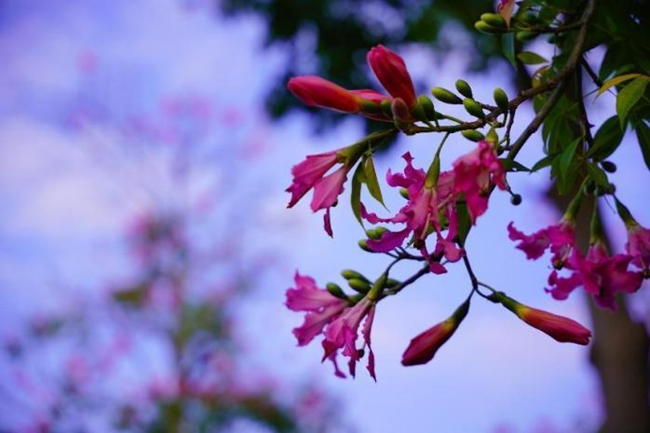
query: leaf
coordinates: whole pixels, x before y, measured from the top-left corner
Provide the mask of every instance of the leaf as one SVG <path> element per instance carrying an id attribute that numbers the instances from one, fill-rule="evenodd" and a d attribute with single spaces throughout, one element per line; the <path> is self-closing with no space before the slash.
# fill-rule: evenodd
<path id="1" fill-rule="evenodd" d="M 541 56 L 536 53 L 528 51 L 523 51 L 517 55 L 517 58 L 523 63 L 528 65 L 532 65 L 544 63 L 548 63 L 548 60 Z"/>
<path id="2" fill-rule="evenodd" d="M 532 172 L 530 173 L 535 172 L 543 168 L 547 167 L 551 165 L 553 161 L 559 154 L 555 153 L 557 154 L 554 154 L 548 155 L 536 162 L 530 170 Z"/>
<path id="3" fill-rule="evenodd" d="M 650 81 L 650 77 L 643 76 L 634 79 L 631 83 L 625 86 L 617 95 L 616 110 L 621 124 L 621 128 L 624 129 L 627 116 L 630 111 L 633 107 L 642 97 L 646 87 Z"/>
<path id="4" fill-rule="evenodd" d="M 615 77 L 605 82 L 596 94 L 596 98 L 600 96 L 605 92 L 612 87 L 616 85 L 637 77 L 642 75 L 638 73 L 630 73 L 632 74 L 627 74 Z"/>
<path id="5" fill-rule="evenodd" d="M 466 204 L 462 202 L 457 202 L 456 206 L 458 218 L 458 232 L 459 246 L 464 247 L 468 235 L 470 231 L 472 226 L 471 221 Z"/>
<path id="6" fill-rule="evenodd" d="M 363 164 L 359 164 L 356 169 L 351 182 L 351 206 L 353 213 L 359 223 L 363 228 L 363 222 L 361 216 L 361 185 L 364 181 Z"/>
<path id="7" fill-rule="evenodd" d="M 646 122 L 640 122 L 637 126 L 635 130 L 640 148 L 643 156 L 644 162 L 650 171 L 650 128 Z"/>
<path id="8" fill-rule="evenodd" d="M 590 177 L 597 185 L 606 190 L 610 189 L 610 185 L 606 173 L 599 167 L 593 164 L 587 164 L 587 171 Z"/>
<path id="9" fill-rule="evenodd" d="M 559 158 L 559 172 L 562 179 L 566 179 L 575 156 L 577 148 L 583 141 L 583 137 L 578 137 L 564 150 Z"/>
<path id="10" fill-rule="evenodd" d="M 594 141 L 593 145 L 585 155 L 597 161 L 603 161 L 613 153 L 619 147 L 624 135 L 624 130 L 622 129 L 617 116 L 612 116 L 603 123 L 594 136 Z"/>
<path id="11" fill-rule="evenodd" d="M 369 192 L 373 198 L 374 198 L 385 207 L 380 186 L 377 177 L 374 165 L 372 153 L 363 159 L 362 163 L 364 178 Z"/>
<path id="12" fill-rule="evenodd" d="M 502 50 L 504 55 L 509 62 L 516 68 L 517 64 L 515 56 L 515 37 L 514 33 L 510 32 L 503 35 L 502 38 Z"/>
<path id="13" fill-rule="evenodd" d="M 525 166 L 520 163 L 516 161 L 511 160 L 507 158 L 499 158 L 505 170 L 509 172 L 530 172 L 531 170 Z"/>

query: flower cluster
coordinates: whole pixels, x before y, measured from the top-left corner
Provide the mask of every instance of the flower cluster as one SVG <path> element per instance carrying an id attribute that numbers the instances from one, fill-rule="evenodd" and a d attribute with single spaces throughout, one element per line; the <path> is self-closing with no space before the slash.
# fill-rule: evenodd
<path id="1" fill-rule="evenodd" d="M 541 257 L 547 249 L 551 251 L 553 268 L 548 279 L 549 286 L 546 290 L 556 299 L 564 301 L 577 287 L 583 287 L 586 292 L 592 296 L 598 306 L 614 310 L 616 306 L 615 297 L 617 293 L 633 293 L 639 289 L 643 280 L 643 272 L 630 269 L 631 265 L 639 267 L 647 273 L 647 265 L 650 252 L 650 232 L 634 222 L 629 228 L 629 239 L 625 253 L 610 255 L 600 233 L 592 233 L 592 241 L 586 255 L 581 254 L 576 245 L 573 212 L 568 212 L 561 222 L 538 231 L 530 235 L 526 235 L 514 228 L 511 222 L 508 227 L 510 240 L 519 242 L 516 248 L 523 250 L 529 260 L 535 260 Z M 569 276 L 563 276 L 559 274 L 563 270 L 568 270 Z"/>
<path id="2" fill-rule="evenodd" d="M 489 194 L 495 185 L 502 189 L 507 189 L 504 169 L 496 155 L 494 144 L 482 139 L 474 150 L 453 162 L 453 169 L 439 173 L 431 169 L 427 174 L 424 170 L 414 168 L 412 164 L 413 159 L 409 152 L 403 155 L 406 165 L 403 173 L 387 173 L 387 183 L 391 186 L 407 189 L 408 203 L 391 218 L 381 218 L 362 209 L 362 217 L 372 224 L 383 223 L 404 224 L 404 229 L 397 231 L 385 231 L 378 240 L 369 240 L 367 244 L 369 248 L 377 252 L 388 252 L 402 245 L 408 236 L 412 236 L 412 243 L 429 262 L 431 272 L 438 274 L 445 273 L 446 269 L 439 262 L 443 258 L 450 262 L 457 262 L 462 256 L 463 250 L 455 244 L 459 224 L 457 203 L 461 201 L 465 202 L 471 222 L 475 224 L 477 218 L 487 210 Z M 436 245 L 431 255 L 428 250 L 425 242 L 430 233 L 435 233 L 437 238 Z"/>
<path id="3" fill-rule="evenodd" d="M 375 379 L 374 356 L 371 346 L 370 334 L 373 321 L 376 302 L 367 296 L 355 302 L 350 299 L 342 299 L 333 295 L 326 289 L 317 287 L 313 278 L 296 273 L 294 279 L 296 287 L 288 289 L 286 293 L 286 305 L 290 310 L 306 312 L 303 324 L 293 330 L 300 346 L 304 346 L 313 340 L 318 334 L 323 334 L 322 346 L 324 350 L 323 360 L 328 359 L 333 362 L 335 369 L 335 374 L 340 377 L 345 377 L 344 373 L 339 369 L 337 362 L 337 354 L 342 348 L 342 354 L 349 358 L 348 368 L 351 375 L 355 376 L 356 364 L 364 355 L 364 348 L 357 348 L 358 333 L 361 323 L 365 320 L 362 330 L 364 345 L 369 351 L 367 368 L 371 376 Z"/>

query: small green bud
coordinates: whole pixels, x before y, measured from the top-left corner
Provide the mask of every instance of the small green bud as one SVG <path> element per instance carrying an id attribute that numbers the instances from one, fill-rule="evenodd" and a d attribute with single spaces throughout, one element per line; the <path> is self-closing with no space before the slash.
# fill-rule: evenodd
<path id="1" fill-rule="evenodd" d="M 460 132 L 465 138 L 469 140 L 474 142 L 478 142 L 484 139 L 484 135 L 480 132 L 476 130 L 464 130 Z"/>
<path id="2" fill-rule="evenodd" d="M 481 119 L 485 118 L 485 114 L 481 106 L 478 102 L 474 100 L 469 98 L 464 98 L 463 103 L 464 107 L 468 113 L 476 117 Z"/>
<path id="3" fill-rule="evenodd" d="M 533 25 L 538 24 L 540 21 L 538 17 L 535 13 L 529 11 L 527 12 L 519 15 L 518 17 L 518 21 L 519 21 L 526 24 Z"/>
<path id="4" fill-rule="evenodd" d="M 521 204 L 522 202 L 522 198 L 520 194 L 512 194 L 510 200 L 512 205 L 517 206 Z"/>
<path id="5" fill-rule="evenodd" d="M 537 32 L 527 31 L 520 31 L 516 33 L 515 37 L 518 41 L 523 42 L 529 41 L 535 38 L 539 35 Z"/>
<path id="6" fill-rule="evenodd" d="M 617 166 L 613 163 L 610 161 L 605 161 L 601 162 L 602 169 L 609 173 L 615 173 L 617 170 Z"/>
<path id="7" fill-rule="evenodd" d="M 473 98 L 473 95 L 472 90 L 469 84 L 465 81 L 461 79 L 460 79 L 456 81 L 455 86 L 458 92 L 464 96 L 468 98 Z"/>
<path id="8" fill-rule="evenodd" d="M 431 89 L 432 95 L 437 99 L 442 102 L 450 104 L 461 104 L 462 100 L 456 95 L 452 92 L 448 90 L 441 87 L 435 87 Z"/>
<path id="9" fill-rule="evenodd" d="M 326 288 L 329 293 L 338 298 L 345 299 L 347 299 L 347 295 L 343 292 L 342 288 L 337 284 L 332 282 L 328 283 L 327 282 Z"/>
<path id="10" fill-rule="evenodd" d="M 494 144 L 498 143 L 499 138 L 494 128 L 491 128 L 486 136 L 486 141 L 490 142 L 490 143 Z"/>
<path id="11" fill-rule="evenodd" d="M 405 188 L 401 187 L 399 190 L 400 195 L 404 198 L 408 200 L 409 198 L 408 190 Z"/>
<path id="12" fill-rule="evenodd" d="M 341 271 L 341 275 L 347 280 L 353 279 L 357 279 L 365 281 L 369 283 L 369 280 L 364 276 L 360 273 L 356 271 L 350 269 L 346 269 L 346 270 Z"/>
<path id="13" fill-rule="evenodd" d="M 366 293 L 370 290 L 371 286 L 369 282 L 365 280 L 353 278 L 348 280 L 348 285 L 354 290 L 360 293 L 366 294 L 364 293 Z"/>
<path id="14" fill-rule="evenodd" d="M 417 104 L 414 113 L 419 120 L 424 121 L 434 120 L 436 118 L 436 114 L 433 102 L 425 95 L 420 95 L 417 100 Z"/>
<path id="15" fill-rule="evenodd" d="M 509 102 L 508 97 L 504 90 L 500 88 L 496 88 L 494 91 L 493 96 L 495 102 L 497 106 L 502 112 L 506 113 L 509 109 Z"/>
<path id="16" fill-rule="evenodd" d="M 369 239 L 377 240 L 380 236 L 376 234 L 376 232 L 374 228 L 370 228 L 365 231 L 366 235 Z"/>
<path id="17" fill-rule="evenodd" d="M 507 27 L 507 23 L 501 15 L 492 13 L 485 13 L 480 16 L 481 21 L 484 22 L 490 26 L 497 28 L 501 28 L 505 29 Z"/>
<path id="18" fill-rule="evenodd" d="M 502 29 L 491 26 L 485 22 L 483 21 L 477 21 L 474 25 L 475 29 L 483 33 L 490 34 L 496 34 L 503 33 L 504 30 Z"/>
<path id="19" fill-rule="evenodd" d="M 362 239 L 358 241 L 358 245 L 362 250 L 367 252 L 374 253 L 375 251 L 369 248 L 367 244 L 367 240 L 366 239 Z"/>

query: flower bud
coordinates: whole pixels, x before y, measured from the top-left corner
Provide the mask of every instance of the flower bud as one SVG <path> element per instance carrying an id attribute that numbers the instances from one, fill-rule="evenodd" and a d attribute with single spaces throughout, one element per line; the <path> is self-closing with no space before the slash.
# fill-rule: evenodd
<path id="1" fill-rule="evenodd" d="M 347 113 L 357 113 L 360 109 L 360 99 L 351 92 L 341 87 L 336 84 L 317 76 L 301 76 L 292 78 L 288 82 L 287 86 L 292 93 L 302 102 L 306 105 L 330 109 Z"/>
<path id="2" fill-rule="evenodd" d="M 400 187 L 399 192 L 400 194 L 403 198 L 408 200 L 409 198 L 409 194 L 407 189 L 402 187 Z"/>
<path id="3" fill-rule="evenodd" d="M 370 290 L 371 286 L 367 280 L 353 278 L 348 280 L 348 285 L 354 290 L 360 293 L 364 294 L 368 292 Z"/>
<path id="4" fill-rule="evenodd" d="M 523 42 L 529 41 L 535 38 L 539 35 L 537 32 L 529 31 L 520 31 L 516 33 L 515 37 L 518 41 Z"/>
<path id="5" fill-rule="evenodd" d="M 326 288 L 329 293 L 338 298 L 343 299 L 347 299 L 347 296 L 339 285 L 335 283 L 331 282 L 330 282 L 326 284 Z"/>
<path id="6" fill-rule="evenodd" d="M 474 25 L 475 29 L 483 33 L 488 34 L 496 34 L 503 33 L 502 29 L 491 26 L 485 22 L 483 21 L 477 21 Z"/>
<path id="7" fill-rule="evenodd" d="M 403 355 L 401 363 L 405 366 L 420 365 L 425 364 L 432 360 L 439 348 L 449 340 L 467 314 L 469 309 L 469 300 L 467 300 L 457 309 L 451 317 L 427 330 L 412 339 L 409 345 Z"/>
<path id="8" fill-rule="evenodd" d="M 496 88 L 494 91 L 493 96 L 495 102 L 498 108 L 504 113 L 508 112 L 509 108 L 509 101 L 507 95 L 504 90 L 500 88 Z"/>
<path id="9" fill-rule="evenodd" d="M 610 161 L 605 161 L 601 162 L 602 169 L 609 173 L 615 173 L 617 170 L 617 166 L 613 163 Z"/>
<path id="10" fill-rule="evenodd" d="M 425 95 L 420 95 L 417 100 L 417 104 L 413 112 L 417 119 L 425 122 L 436 119 L 436 114 L 434 106 L 432 101 Z"/>
<path id="11" fill-rule="evenodd" d="M 364 276 L 360 273 L 356 271 L 350 269 L 346 269 L 346 270 L 341 271 L 341 275 L 347 280 L 353 279 L 357 279 L 365 281 L 369 283 L 369 280 Z"/>
<path id="12" fill-rule="evenodd" d="M 478 142 L 485 139 L 484 135 L 480 132 L 476 130 L 464 130 L 460 132 L 465 138 L 469 140 L 474 142 Z"/>
<path id="13" fill-rule="evenodd" d="M 478 102 L 474 100 L 469 98 L 465 98 L 462 102 L 463 102 L 464 107 L 468 113 L 476 117 L 481 119 L 485 118 L 485 114 L 481 106 Z"/>
<path id="14" fill-rule="evenodd" d="M 367 244 L 367 240 L 366 239 L 362 239 L 358 241 L 358 246 L 363 250 L 367 252 L 374 253 L 375 253 L 375 251 L 369 248 Z"/>
<path id="15" fill-rule="evenodd" d="M 410 110 L 404 100 L 400 98 L 395 98 L 391 103 L 391 111 L 392 117 L 397 123 L 406 124 L 411 123 L 412 119 L 411 120 Z"/>
<path id="16" fill-rule="evenodd" d="M 435 87 L 431 89 L 432 95 L 437 99 L 442 102 L 450 104 L 462 104 L 463 101 L 456 95 L 450 91 L 441 87 Z"/>
<path id="17" fill-rule="evenodd" d="M 569 342 L 587 346 L 591 337 L 591 332 L 586 328 L 574 320 L 548 312 L 523 305 L 501 292 L 496 292 L 491 296 L 496 300 L 526 323 L 531 326 L 545 333 L 558 342 Z"/>
<path id="18" fill-rule="evenodd" d="M 480 16 L 480 20 L 495 28 L 501 28 L 505 29 L 507 25 L 505 19 L 501 15 L 492 13 L 485 13 Z"/>
<path id="19" fill-rule="evenodd" d="M 458 92 L 462 95 L 468 98 L 473 98 L 473 94 L 470 85 L 465 81 L 461 79 L 460 79 L 456 81 L 455 85 Z"/>

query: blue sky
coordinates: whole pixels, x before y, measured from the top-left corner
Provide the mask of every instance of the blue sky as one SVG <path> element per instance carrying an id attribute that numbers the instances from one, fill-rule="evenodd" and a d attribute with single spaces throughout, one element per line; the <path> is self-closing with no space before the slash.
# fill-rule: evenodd
<path id="1" fill-rule="evenodd" d="M 432 363 L 422 367 L 404 368 L 398 363 L 410 338 L 445 318 L 465 298 L 470 283 L 460 267 L 452 268 L 448 275 L 428 278 L 378 307 L 373 336 L 379 382 L 375 384 L 362 372 L 356 380 L 335 379 L 328 364 L 320 365 L 320 346 L 297 348 L 290 331 L 303 318 L 284 309 L 284 290 L 291 285 L 295 268 L 321 282 L 336 281 L 339 270 L 352 267 L 371 275 L 379 273 L 386 262 L 357 250 L 356 242 L 363 234 L 344 205 L 333 210 L 334 240 L 323 234 L 321 214 L 312 215 L 305 201 L 291 211 L 285 210 L 291 166 L 309 154 L 337 148 L 360 138 L 360 125 L 351 120 L 325 136 L 312 136 L 305 116 L 295 116 L 273 126 L 262 114 L 262 97 L 283 52 L 261 50 L 262 27 L 253 17 L 228 22 L 214 17 L 199 1 L 197 9 L 187 9 L 172 1 L 29 1 L 0 3 L 0 53 L 4 61 L 0 73 L 0 145 L 5 152 L 0 164 L 0 302 L 3 311 L 0 330 L 9 328 L 18 317 L 41 308 L 57 309 L 61 303 L 50 282 L 83 283 L 112 277 L 122 266 L 116 244 L 129 217 L 152 202 L 146 187 L 135 187 L 133 172 L 139 168 L 94 161 L 88 147 L 110 156 L 115 133 L 105 124 L 101 130 L 82 133 L 68 127 L 60 114 L 81 98 L 101 94 L 114 115 L 154 108 L 162 96 L 178 94 L 202 95 L 222 107 L 238 107 L 255 123 L 231 132 L 264 142 L 263 157 L 251 164 L 250 173 L 209 173 L 205 176 L 237 176 L 244 183 L 264 182 L 259 191 L 260 224 L 269 224 L 263 240 L 255 236 L 249 241 L 283 251 L 283 268 L 242 312 L 242 332 L 249 333 L 259 361 L 287 379 L 306 378 L 323 384 L 342 400 L 346 412 L 361 433 L 416 432 L 491 432 L 501 425 L 527 433 L 545 419 L 565 429 L 585 418 L 591 426 L 598 417 L 597 384 L 587 363 L 588 349 L 558 343 L 518 322 L 511 313 L 484 302 L 474 302 L 470 316 Z M 538 179 L 524 175 L 509 178 L 514 190 L 525 196 L 522 206 L 512 207 L 506 194 L 495 194 L 468 246 L 475 269 L 481 278 L 523 302 L 589 323 L 580 293 L 563 303 L 552 301 L 542 290 L 548 271 L 546 262 L 527 262 L 506 237 L 506 224 L 512 220 L 527 233 L 554 222 L 557 216 L 537 203 L 542 191 Z M 414 75 L 436 78 L 428 84 L 450 87 L 462 72 L 462 59 L 453 57 L 442 67 L 431 57 L 412 51 L 403 54 Z M 378 173 L 403 168 L 397 156 L 408 149 L 423 166 L 432 155 L 431 136 L 401 142 L 392 156 L 377 161 Z M 632 146 L 625 146 L 616 162 L 625 169 L 618 177 L 623 198 L 641 195 L 643 182 L 625 182 L 638 172 L 647 177 Z M 488 97 L 503 75 L 498 69 L 486 78 L 463 76 L 475 85 L 475 95 Z M 79 57 L 94 52 L 102 75 L 92 84 L 77 68 Z M 442 164 L 471 149 L 471 144 L 457 141 L 448 145 Z M 635 213 L 647 222 L 650 212 L 646 205 Z M 89 257 L 107 264 L 100 269 L 88 265 Z M 534 162 L 535 152 L 522 155 Z"/>

